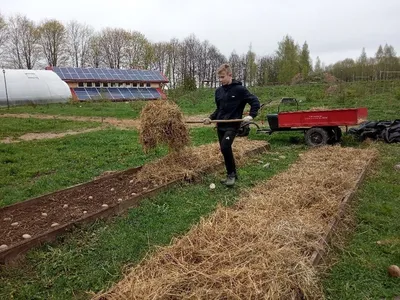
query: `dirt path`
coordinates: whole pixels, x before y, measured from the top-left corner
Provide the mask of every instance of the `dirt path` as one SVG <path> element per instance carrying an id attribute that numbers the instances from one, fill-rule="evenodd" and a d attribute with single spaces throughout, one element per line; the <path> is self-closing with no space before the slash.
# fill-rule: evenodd
<path id="1" fill-rule="evenodd" d="M 66 120 L 88 122 L 99 122 L 104 123 L 125 129 L 140 129 L 140 119 L 121 119 L 109 117 L 96 117 L 74 116 L 48 115 L 46 114 L 28 114 L 22 113 L 24 114 L 0 114 L 0 118 L 2 117 L 25 118 L 48 119 L 55 120 L 53 119 Z M 197 115 L 193 116 L 185 116 L 185 120 L 192 121 L 197 120 L 201 120 L 207 117 L 207 115 Z M 205 126 L 202 124 L 191 123 L 186 125 L 190 127 L 194 127 Z"/>
<path id="2" fill-rule="evenodd" d="M 40 133 L 27 133 L 17 138 L 9 137 L 3 138 L 0 142 L 4 144 L 17 143 L 23 141 L 28 141 L 46 139 L 62 138 L 68 135 L 74 135 L 96 131 L 104 129 L 109 125 L 117 127 L 121 129 L 134 129 L 138 130 L 140 127 L 140 119 L 122 119 L 107 117 L 96 117 L 74 116 L 49 115 L 45 114 L 31 114 L 23 113 L 21 114 L 0 114 L 0 118 L 10 117 L 13 118 L 32 118 L 50 120 L 58 119 L 59 120 L 66 120 L 82 122 L 99 122 L 103 125 L 96 128 L 75 131 L 69 130 L 65 132 L 55 133 L 48 132 Z M 188 121 L 201 120 L 208 116 L 204 115 L 197 115 L 195 116 L 189 116 L 184 118 Z M 188 127 L 197 127 L 206 126 L 201 123 L 188 123 Z"/>
<path id="3" fill-rule="evenodd" d="M 21 136 L 16 138 L 8 137 L 2 140 L 0 140 L 0 143 L 8 144 L 13 143 L 17 143 L 23 141 L 28 141 L 46 139 L 51 139 L 60 138 L 64 137 L 68 135 L 74 135 L 91 132 L 98 131 L 103 129 L 107 127 L 104 126 L 100 126 L 102 127 L 93 128 L 77 131 L 75 131 L 69 130 L 65 132 L 55 133 L 46 132 L 42 133 L 27 133 Z"/>
<path id="4" fill-rule="evenodd" d="M 44 114 L 0 114 L 0 117 L 28 118 L 45 119 L 50 119 L 55 120 L 53 119 L 66 120 L 76 121 L 89 122 L 99 122 L 109 124 L 117 127 L 124 128 L 133 128 L 138 129 L 141 122 L 137 119 L 121 119 L 106 117 L 96 117 L 74 116 L 48 115 Z"/>

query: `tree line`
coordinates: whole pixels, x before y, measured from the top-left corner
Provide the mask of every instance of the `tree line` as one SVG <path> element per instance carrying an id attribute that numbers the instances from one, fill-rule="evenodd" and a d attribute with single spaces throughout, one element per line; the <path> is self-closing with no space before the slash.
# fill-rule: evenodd
<path id="1" fill-rule="evenodd" d="M 327 66 L 322 63 L 319 58 L 313 63 L 310 56 L 310 51 L 306 40 L 301 46 L 288 35 L 278 42 L 278 48 L 273 54 L 262 56 L 256 55 L 251 46 L 246 53 L 238 54 L 234 51 L 226 58 L 216 46 L 207 41 L 201 41 L 193 34 L 181 40 L 175 38 L 165 42 L 151 42 L 141 32 L 119 28 L 105 28 L 97 32 L 91 26 L 73 20 L 65 24 L 55 19 L 46 20 L 36 23 L 26 16 L 18 14 L 6 18 L 0 14 L 0 68 L 41 69 L 47 66 L 129 68 L 152 69 L 162 71 L 169 80 L 171 88 L 182 87 L 189 90 L 204 85 L 217 87 L 217 69 L 219 65 L 228 61 L 232 67 L 234 76 L 250 86 L 262 86 L 274 83 L 291 84 L 296 78 L 297 82 L 314 80 L 326 71 L 340 79 L 349 81 L 356 80 L 372 80 L 393 78 L 393 75 L 400 79 L 400 62 L 393 47 L 387 44 L 378 48 L 375 57 L 367 57 L 364 48 L 359 58 L 355 60 L 349 58 Z"/>

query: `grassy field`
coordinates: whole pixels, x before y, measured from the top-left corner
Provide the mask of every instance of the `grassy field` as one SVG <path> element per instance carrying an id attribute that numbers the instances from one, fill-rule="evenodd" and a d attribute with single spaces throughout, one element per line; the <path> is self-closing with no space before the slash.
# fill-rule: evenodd
<path id="1" fill-rule="evenodd" d="M 217 204 L 230 205 L 235 202 L 241 191 L 284 170 L 306 149 L 302 133 L 278 133 L 271 136 L 254 134 L 254 129 L 249 138 L 268 140 L 275 155 L 285 155 L 286 159 L 277 161 L 271 160 L 271 154 L 261 155 L 240 169 L 241 178 L 236 189 L 226 190 L 219 186 L 213 193 L 209 193 L 208 184 L 218 180 L 216 175 L 206 176 L 201 183 L 178 186 L 144 202 L 142 206 L 108 222 L 96 222 L 60 239 L 58 243 L 44 246 L 29 253 L 26 263 L 18 267 L 0 270 L 0 299 L 87 299 L 86 291 L 100 291 L 120 279 L 123 266 L 138 262 L 145 254 L 156 246 L 168 244 L 173 237 L 184 233 L 203 216 L 212 212 Z M 399 240 L 400 186 L 398 181 L 399 173 L 393 169 L 394 164 L 400 163 L 400 146 L 375 143 L 381 155 L 375 167 L 361 187 L 354 202 L 354 229 L 346 233 L 346 246 L 332 253 L 332 259 L 337 262 L 324 276 L 324 288 L 328 299 L 390 299 L 400 295 L 398 280 L 390 279 L 386 273 L 387 265 L 400 263 L 399 242 L 382 245 L 375 244 L 379 240 Z M 7 175 L 0 178 L 0 207 L 12 203 L 88 180 L 108 170 L 120 170 L 142 164 L 166 154 L 165 148 L 145 156 L 141 149 L 136 131 L 111 129 L 54 140 L 23 142 L 11 145 L 0 145 L 0 173 Z M 322 107 L 345 107 L 368 106 L 370 120 L 400 118 L 400 101 L 396 95 L 396 87 L 389 83 L 347 84 L 341 94 L 326 97 L 324 91 L 327 86 L 315 85 L 306 86 L 254 88 L 253 92 L 264 102 L 290 96 L 299 98 L 301 108 Z M 138 117 L 142 103 L 86 103 L 81 106 L 75 104 L 12 108 L 10 112 L 21 113 L 25 112 L 70 115 L 106 116 L 124 118 Z M 185 113 L 190 115 L 207 114 L 214 110 L 213 90 L 205 89 L 175 99 Z M 215 133 L 210 126 L 191 130 L 194 146 L 216 141 Z M 277 112 L 277 101 L 264 109 L 258 121 L 267 113 Z M 344 146 L 367 147 L 354 141 L 349 137 L 344 137 Z M 272 166 L 265 170 L 257 160 L 270 161 Z M 9 111 L 1 109 L 0 113 Z"/>
<path id="2" fill-rule="evenodd" d="M 378 146 L 381 155 L 373 171 L 364 183 L 358 193 L 358 200 L 354 202 L 353 209 L 356 213 L 354 221 L 356 225 L 354 233 L 347 236 L 348 246 L 343 249 L 337 249 L 337 262 L 325 279 L 324 283 L 327 299 L 392 299 L 396 296 L 400 296 L 400 289 L 399 278 L 390 278 L 387 273 L 387 267 L 393 264 L 400 265 L 400 186 L 399 182 L 400 172 L 394 170 L 394 165 L 400 164 L 400 145 L 389 145 L 383 144 Z M 378 241 L 388 241 L 381 245 L 377 244 Z"/>
<path id="3" fill-rule="evenodd" d="M 155 158 L 166 154 L 166 148 L 160 148 L 148 154 L 144 153 L 138 141 L 138 133 L 133 130 L 108 129 L 74 136 L 70 136 L 59 139 L 24 142 L 17 144 L 0 144 L 0 189 L 0 207 L 73 185 L 91 180 L 105 171 L 126 169 L 139 166 Z M 209 128 L 193 128 L 191 132 L 192 141 L 194 145 L 216 141 L 215 133 Z"/>
<path id="4" fill-rule="evenodd" d="M 277 106 L 276 101 L 283 97 L 295 97 L 300 100 L 300 109 L 306 109 L 314 106 L 341 107 L 354 107 L 367 105 L 371 112 L 378 112 L 382 117 L 391 118 L 397 117 L 395 109 L 392 109 L 392 105 L 398 106 L 400 95 L 400 88 L 398 82 L 384 81 L 362 83 L 362 82 L 338 84 L 336 92 L 331 95 L 326 94 L 326 90 L 330 86 L 326 84 L 321 84 L 286 86 L 256 87 L 250 87 L 249 90 L 259 97 L 261 103 L 267 103 L 272 100 L 275 100 L 275 105 L 268 106 L 263 112 L 276 112 Z M 18 113 L 41 114 L 70 116 L 109 117 L 121 118 L 125 119 L 138 118 L 141 110 L 147 101 L 120 102 L 102 101 L 89 101 L 80 103 L 73 102 L 64 104 L 30 105 L 12 107 L 8 109 L 4 107 L 0 109 L 0 114 L 11 113 Z M 214 89 L 204 88 L 184 95 L 176 98 L 170 98 L 180 106 L 183 113 L 187 115 L 207 115 L 214 111 L 215 107 L 214 100 Z M 375 118 L 375 114 L 371 115 Z"/>
<path id="5" fill-rule="evenodd" d="M 42 120 L 33 118 L 23 119 L 19 119 L 6 117 L 0 119 L 1 123 L 0 130 L 0 139 L 7 137 L 17 138 L 21 136 L 26 133 L 41 133 L 48 132 L 55 133 L 64 132 L 68 130 L 76 130 L 99 127 L 101 123 L 95 122 L 77 122 L 65 120 Z"/>
<path id="6" fill-rule="evenodd" d="M 304 147 L 299 145 L 295 147 L 291 146 L 282 146 L 278 155 L 285 155 L 287 159 L 271 162 L 271 168 L 265 169 L 257 160 L 268 161 L 271 157 L 267 154 L 255 158 L 253 162 L 240 169 L 240 180 L 236 189 L 227 189 L 218 184 L 216 189 L 211 193 L 208 187 L 211 182 L 216 182 L 220 179 L 212 175 L 208 176 L 200 183 L 180 186 L 162 193 L 156 197 L 146 200 L 140 208 L 131 210 L 126 216 L 116 218 L 108 223 L 100 222 L 86 227 L 65 238 L 61 239 L 58 245 L 46 246 L 29 254 L 29 263 L 21 267 L 8 269 L 2 273 L 0 294 L 3 298 L 24 299 L 34 296 L 38 299 L 86 299 L 85 291 L 98 291 L 106 288 L 121 278 L 121 269 L 124 265 L 138 262 L 146 253 L 157 245 L 165 245 L 169 243 L 171 238 L 184 233 L 203 216 L 212 212 L 217 204 L 228 205 L 234 203 L 242 190 L 251 187 L 260 180 L 264 180 L 285 169 L 296 159 L 298 154 Z"/>
<path id="7" fill-rule="evenodd" d="M 0 109 L 0 114 L 11 113 L 47 114 L 50 115 L 73 116 L 103 117 L 112 117 L 128 119 L 138 118 L 141 110 L 145 103 L 145 101 L 134 101 L 126 103 L 125 102 L 97 101 L 95 102 L 89 101 L 87 102 L 73 102 L 62 104 L 57 103 L 45 105 L 33 105 L 15 106 L 8 109 L 4 107 Z"/>

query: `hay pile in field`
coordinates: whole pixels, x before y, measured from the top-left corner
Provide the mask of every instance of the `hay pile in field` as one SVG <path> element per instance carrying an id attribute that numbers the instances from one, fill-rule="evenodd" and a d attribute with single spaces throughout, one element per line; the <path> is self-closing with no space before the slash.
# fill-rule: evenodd
<path id="1" fill-rule="evenodd" d="M 175 152 L 171 153 L 160 159 L 145 165 L 143 167 L 135 176 L 135 183 L 144 182 L 149 182 L 155 185 L 160 185 L 173 180 L 184 178 L 190 180 L 197 175 L 199 171 L 217 164 L 223 162 L 223 158 L 220 152 L 219 145 L 218 143 L 200 145 L 199 147 L 187 148 L 183 151 Z M 245 152 L 256 148 L 267 145 L 267 143 L 263 141 L 253 141 L 245 139 L 236 139 L 233 145 L 233 151 L 237 165 L 239 165 L 245 160 Z"/>
<path id="2" fill-rule="evenodd" d="M 209 217 L 203 219 L 184 236 L 174 240 L 170 246 L 161 248 L 146 258 L 107 293 L 100 295 L 95 299 L 299 299 L 303 296 L 307 299 L 324 299 L 323 293 L 318 279 L 318 275 L 310 260 L 311 253 L 319 246 L 318 241 L 324 233 L 337 210 L 340 202 L 352 187 L 369 158 L 375 156 L 375 151 L 369 150 L 342 148 L 336 146 L 310 149 L 288 170 L 257 186 L 243 194 L 236 206 L 232 208 L 220 207 Z"/>
<path id="3" fill-rule="evenodd" d="M 326 89 L 325 94 L 329 96 L 335 95 L 337 94 L 339 90 L 339 86 L 335 84 L 336 85 L 331 85 Z"/>
<path id="4" fill-rule="evenodd" d="M 177 151 L 182 149 L 186 146 L 190 144 L 190 140 L 189 131 L 184 121 L 183 115 L 178 106 L 174 102 L 163 100 L 159 100 L 155 101 L 151 101 L 145 105 L 141 112 L 140 119 L 140 132 L 139 139 L 145 152 L 154 149 L 159 145 L 164 144 L 168 146 L 170 151 Z"/>
<path id="5" fill-rule="evenodd" d="M 330 108 L 324 107 L 313 107 L 308 110 L 313 111 L 322 111 L 327 110 Z"/>

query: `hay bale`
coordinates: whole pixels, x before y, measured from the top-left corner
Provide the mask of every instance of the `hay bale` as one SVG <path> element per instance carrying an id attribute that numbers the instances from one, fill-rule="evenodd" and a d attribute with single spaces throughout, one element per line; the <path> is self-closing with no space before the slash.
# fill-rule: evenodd
<path id="1" fill-rule="evenodd" d="M 190 144 L 189 130 L 184 121 L 183 115 L 178 106 L 171 101 L 165 100 L 149 101 L 142 109 L 140 117 L 140 130 L 139 139 L 145 153 L 146 153 L 160 145 L 164 145 L 168 146 L 170 152 L 178 151 L 181 150 Z"/>
<path id="2" fill-rule="evenodd" d="M 245 193 L 234 208 L 220 207 L 211 216 L 204 218 L 183 237 L 174 239 L 170 246 L 161 248 L 147 257 L 127 274 L 125 278 L 105 294 L 98 295 L 97 299 L 297 299 L 303 296 L 307 299 L 324 299 L 317 271 L 311 261 L 311 253 L 320 247 L 320 239 L 324 234 L 336 212 L 343 198 L 356 181 L 367 160 L 377 153 L 370 150 L 333 147 L 326 147 L 311 150 L 301 156 L 299 160 L 286 171 L 265 182 L 260 183 L 250 191 Z"/>

